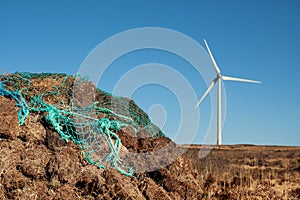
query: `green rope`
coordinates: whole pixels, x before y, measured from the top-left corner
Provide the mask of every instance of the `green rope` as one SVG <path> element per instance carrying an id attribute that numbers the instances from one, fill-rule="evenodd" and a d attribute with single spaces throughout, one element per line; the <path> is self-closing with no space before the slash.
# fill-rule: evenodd
<path id="1" fill-rule="evenodd" d="M 88 79 L 79 75 L 69 76 L 62 74 L 51 74 L 49 73 L 37 74 L 25 72 L 21 73 L 17 72 L 14 75 L 0 76 L 0 95 L 14 99 L 19 108 L 18 116 L 19 124 L 23 125 L 29 113 L 34 112 L 44 114 L 46 120 L 66 142 L 71 141 L 80 146 L 86 159 L 92 164 L 100 168 L 107 168 L 107 166 L 111 166 L 117 169 L 121 173 L 127 176 L 133 176 L 134 172 L 133 168 L 124 165 L 119 155 L 122 144 L 120 139 L 116 133 L 122 128 L 130 125 L 136 133 L 142 130 L 148 131 L 153 137 L 164 136 L 158 127 L 152 124 L 147 114 L 139 108 L 133 101 L 120 97 L 113 96 L 112 94 L 96 89 L 100 102 L 96 101 L 91 105 L 83 107 L 76 106 L 72 99 L 72 90 L 74 86 L 79 86 L 88 80 Z M 46 91 L 33 86 L 35 82 L 40 81 L 46 78 L 50 78 L 61 84 L 53 86 Z M 102 156 L 104 148 L 109 148 L 110 152 Z M 55 104 L 48 103 L 50 98 L 55 99 Z M 63 96 L 67 97 L 65 101 L 59 98 Z M 102 116 L 100 119 L 96 116 Z"/>

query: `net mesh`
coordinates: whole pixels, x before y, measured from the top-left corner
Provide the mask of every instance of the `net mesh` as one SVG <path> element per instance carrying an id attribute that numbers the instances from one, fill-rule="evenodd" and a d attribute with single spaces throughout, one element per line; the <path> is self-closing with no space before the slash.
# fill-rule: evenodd
<path id="1" fill-rule="evenodd" d="M 102 91 L 94 86 L 94 84 L 87 79 L 78 75 L 69 76 L 65 74 L 39 73 L 41 74 L 24 72 L 22 73 L 17 72 L 13 74 L 4 75 L 0 76 L 0 95 L 14 99 L 19 109 L 18 116 L 19 124 L 24 125 L 26 118 L 31 112 L 40 113 L 44 115 L 47 122 L 55 129 L 62 139 L 66 141 L 71 141 L 80 146 L 86 159 L 92 164 L 100 168 L 106 168 L 110 166 L 115 168 L 124 175 L 131 176 L 134 174 L 134 169 L 130 166 L 125 166 L 119 156 L 122 145 L 121 141 L 117 134 L 118 130 L 129 126 L 134 130 L 135 136 L 142 135 L 146 132 L 148 136 L 154 137 L 164 136 L 160 129 L 152 123 L 147 114 L 142 110 L 131 100 L 126 98 L 115 96 L 109 93 Z"/>

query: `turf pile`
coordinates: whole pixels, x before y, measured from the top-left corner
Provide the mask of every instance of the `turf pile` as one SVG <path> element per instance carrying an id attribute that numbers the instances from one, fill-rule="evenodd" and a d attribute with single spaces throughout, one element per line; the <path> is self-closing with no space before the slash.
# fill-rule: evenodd
<path id="1" fill-rule="evenodd" d="M 121 141 L 116 132 L 122 128 L 131 127 L 137 136 L 141 131 L 145 131 L 154 138 L 155 137 L 163 136 L 162 132 L 151 122 L 147 114 L 140 109 L 134 102 L 124 98 L 115 96 L 95 88 L 94 84 L 79 76 L 67 76 L 64 74 L 50 74 L 16 73 L 14 74 L 1 77 L 0 88 L 0 95 L 6 97 L 14 99 L 19 108 L 18 119 L 20 125 L 24 125 L 25 120 L 30 113 L 36 113 L 43 114 L 46 120 L 61 137 L 65 141 L 71 140 L 82 149 L 87 160 L 92 164 L 100 168 L 105 168 L 109 165 L 115 168 L 124 175 L 132 176 L 134 172 L 132 167 L 124 165 L 119 155 L 121 148 Z"/>

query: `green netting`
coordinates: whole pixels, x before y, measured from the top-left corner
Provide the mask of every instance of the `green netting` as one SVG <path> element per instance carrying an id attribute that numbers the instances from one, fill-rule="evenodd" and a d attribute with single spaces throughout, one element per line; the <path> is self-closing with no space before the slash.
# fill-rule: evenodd
<path id="1" fill-rule="evenodd" d="M 75 144 L 79 145 L 88 161 L 92 164 L 100 168 L 104 168 L 111 166 L 115 168 L 123 174 L 130 176 L 134 173 L 133 168 L 124 165 L 119 155 L 121 148 L 121 141 L 116 132 L 124 127 L 130 126 L 137 137 L 142 132 L 152 137 L 165 136 L 158 127 L 152 124 L 147 114 L 143 111 L 131 100 L 126 98 L 114 96 L 108 93 L 95 88 L 93 84 L 86 79 L 78 75 L 68 76 L 65 74 L 54 74 L 46 73 L 38 74 L 25 72 L 21 73 L 16 72 L 15 74 L 5 75 L 0 76 L 0 95 L 14 99 L 19 109 L 18 117 L 20 126 L 24 124 L 27 116 L 32 112 L 40 113 L 44 114 L 46 120 L 59 134 L 66 141 L 72 140 Z"/>

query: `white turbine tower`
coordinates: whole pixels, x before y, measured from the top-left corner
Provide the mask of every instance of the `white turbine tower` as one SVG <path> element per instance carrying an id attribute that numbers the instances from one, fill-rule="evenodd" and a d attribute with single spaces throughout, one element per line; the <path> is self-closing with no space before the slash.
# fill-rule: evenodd
<path id="1" fill-rule="evenodd" d="M 196 109 L 204 99 L 207 95 L 212 89 L 217 82 L 218 82 L 218 105 L 217 110 L 218 108 L 217 119 L 217 144 L 220 145 L 222 144 L 222 132 L 221 113 L 221 92 L 222 80 L 227 81 L 249 82 L 252 83 L 261 83 L 258 81 L 250 80 L 239 78 L 230 77 L 221 75 L 220 69 L 219 68 L 216 63 L 214 58 L 207 43 L 205 39 L 204 38 L 204 42 L 205 44 L 211 59 L 213 63 L 213 65 L 217 74 L 217 76 L 212 82 L 204 94 L 196 105 L 195 108 Z"/>

